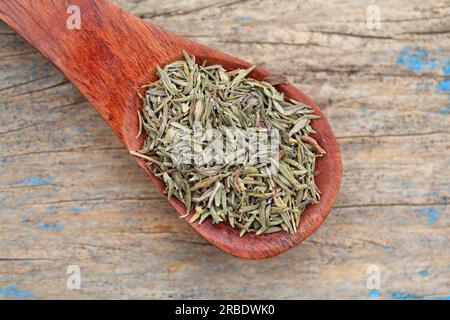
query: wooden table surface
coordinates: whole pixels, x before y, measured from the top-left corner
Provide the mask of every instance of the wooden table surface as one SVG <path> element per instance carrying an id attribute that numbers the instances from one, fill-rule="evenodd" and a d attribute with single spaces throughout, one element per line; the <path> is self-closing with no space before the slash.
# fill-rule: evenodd
<path id="1" fill-rule="evenodd" d="M 301 245 L 279 256 L 261 261 L 243 260 L 223 253 L 197 235 L 174 211 L 138 167 L 96 112 L 62 74 L 4 24 L 0 27 L 0 299 L 31 298 L 87 299 L 92 298 L 263 298 L 286 299 L 341 298 L 446 299 L 450 297 L 449 207 L 450 159 L 449 141 L 450 85 L 450 1 L 425 1 L 417 0 L 375 1 L 381 11 L 381 27 L 375 30 L 367 26 L 368 8 L 374 1 L 216 0 L 115 0 L 122 8 L 176 33 L 248 60 L 287 77 L 307 93 L 326 113 L 335 131 L 342 152 L 344 172 L 342 186 L 332 213 L 318 231 Z M 81 270 L 81 290 L 69 290 L 66 285 L 67 267 L 76 264 Z M 380 288 L 368 286 L 368 269 L 380 271 Z"/>

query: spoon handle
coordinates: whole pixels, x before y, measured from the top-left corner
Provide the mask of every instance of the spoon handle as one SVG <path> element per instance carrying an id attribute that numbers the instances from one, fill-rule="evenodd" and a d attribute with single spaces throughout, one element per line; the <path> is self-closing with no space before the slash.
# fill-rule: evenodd
<path id="1" fill-rule="evenodd" d="M 133 106 L 114 103 L 118 101 L 127 101 L 131 104 L 136 102 L 130 95 L 135 94 L 142 81 L 155 80 L 148 78 L 155 74 L 156 65 L 164 65 L 179 54 L 182 48 L 194 45 L 190 41 L 161 29 L 125 12 L 106 0 L 78 0 L 76 6 L 70 6 L 66 0 L 16 0 L 12 1 L 0 0 L 0 17 L 58 68 L 80 91 L 97 110 L 123 142 L 123 112 Z"/>

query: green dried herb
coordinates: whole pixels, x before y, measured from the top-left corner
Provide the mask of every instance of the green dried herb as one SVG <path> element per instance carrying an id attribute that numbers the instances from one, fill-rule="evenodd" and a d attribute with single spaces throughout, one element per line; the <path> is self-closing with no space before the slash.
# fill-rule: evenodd
<path id="1" fill-rule="evenodd" d="M 142 87 L 147 90 L 142 98 L 144 108 L 138 114 L 139 126 L 138 137 L 145 132 L 146 137 L 142 150 L 129 152 L 146 160 L 156 176 L 164 180 L 168 197 L 175 197 L 186 205 L 186 216 L 193 212 L 190 222 L 202 223 L 206 219 L 211 219 L 213 223 L 228 222 L 231 227 L 241 229 L 241 237 L 247 232 L 270 233 L 283 230 L 294 235 L 298 230 L 301 215 L 307 205 L 317 203 L 320 198 L 320 193 L 314 181 L 316 158 L 325 155 L 325 150 L 309 135 L 315 133 L 311 126 L 311 121 L 318 118 L 311 107 L 294 100 L 285 101 L 283 93 L 278 92 L 272 84 L 284 83 L 286 79 L 279 76 L 260 81 L 247 77 L 255 68 L 227 71 L 220 65 L 200 65 L 195 62 L 195 58 L 184 52 L 185 61 L 177 61 L 156 70 L 160 79 Z"/>

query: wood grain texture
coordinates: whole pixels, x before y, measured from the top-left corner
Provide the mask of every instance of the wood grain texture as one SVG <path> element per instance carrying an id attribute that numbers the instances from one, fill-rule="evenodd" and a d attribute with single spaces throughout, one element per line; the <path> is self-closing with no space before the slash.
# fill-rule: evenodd
<path id="1" fill-rule="evenodd" d="M 433 1 L 432 5 L 419 1 L 379 1 L 383 26 L 378 30 L 368 30 L 366 9 L 372 2 L 356 1 L 322 2 L 284 1 L 281 7 L 278 1 L 136 1 L 120 0 L 116 4 L 169 30 L 284 74 L 318 103 L 328 116 L 341 146 L 344 173 L 341 190 L 333 212 L 321 228 L 299 247 L 277 257 L 262 261 L 240 260 L 219 251 L 192 231 L 188 225 L 179 220 L 167 202 L 149 182 L 98 115 L 64 77 L 12 31 L 2 24 L 0 31 L 0 299 L 27 296 L 38 298 L 285 298 L 378 298 L 408 299 L 448 298 L 450 294 L 449 213 L 449 121 L 448 64 L 450 57 L 450 8 L 447 1 Z M 82 274 L 82 291 L 68 290 L 65 285 L 67 265 L 80 265 Z M 368 265 L 378 265 L 381 271 L 381 287 L 377 292 L 367 289 Z M 16 291 L 3 289 L 9 286 L 16 286 Z"/>
<path id="2" fill-rule="evenodd" d="M 142 108 L 142 102 L 136 91 L 143 93 L 142 85 L 156 80 L 156 67 L 181 59 L 183 50 L 196 57 L 199 63 L 220 64 L 227 70 L 244 69 L 249 68 L 252 64 L 166 31 L 122 10 L 107 0 L 78 0 L 79 10 L 83 13 L 79 30 L 66 28 L 66 19 L 67 3 L 63 0 L 53 0 L 45 3 L 34 0 L 17 0 L 13 2 L 0 2 L 0 17 L 61 71 L 92 105 L 116 134 L 128 150 L 134 151 L 143 148 L 145 136 L 135 139 L 138 131 L 137 114 Z M 326 155 L 318 159 L 315 169 L 321 174 L 315 178 L 315 182 L 321 193 L 321 199 L 318 204 L 310 205 L 304 211 L 296 233 L 292 235 L 282 232 L 264 234 L 248 233 L 241 238 L 238 228 L 233 228 L 226 222 L 214 225 L 210 219 L 201 224 L 190 224 L 192 228 L 213 244 L 226 252 L 242 258 L 255 259 L 269 258 L 284 252 L 302 242 L 319 227 L 329 214 L 336 199 L 342 174 L 341 158 L 336 139 L 325 116 L 314 102 L 291 84 L 278 84 L 277 89 L 284 93 L 285 99 L 294 99 L 311 106 L 320 118 L 312 122 L 312 127 L 316 132 L 312 136 L 326 151 Z M 135 159 L 162 194 L 165 188 L 163 181 L 155 177 L 142 158 Z M 186 221 L 191 220 L 193 214 L 186 216 L 184 204 L 172 196 L 170 203 Z M 257 66 L 249 76 L 261 81 L 271 73 Z"/>

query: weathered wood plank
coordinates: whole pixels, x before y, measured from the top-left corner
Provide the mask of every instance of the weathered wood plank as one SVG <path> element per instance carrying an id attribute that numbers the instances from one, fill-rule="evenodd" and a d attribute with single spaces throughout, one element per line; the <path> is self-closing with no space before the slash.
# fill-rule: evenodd
<path id="1" fill-rule="evenodd" d="M 442 243 L 448 242 L 449 221 L 445 206 L 419 207 L 365 207 L 336 209 L 323 227 L 300 247 L 274 259 L 252 262 L 229 257 L 204 241 L 170 212 L 149 212 L 148 207 L 167 208 L 164 201 L 137 201 L 126 200 L 118 202 L 91 203 L 79 213 L 69 213 L 71 204 L 61 204 L 54 213 L 39 213 L 49 223 L 61 223 L 62 230 L 38 230 L 33 222 L 7 221 L 11 251 L 1 252 L 14 261 L 0 261 L 1 266 L 0 280 L 15 275 L 19 288 L 31 288 L 35 297 L 60 297 L 85 298 L 103 296 L 113 297 L 156 298 L 240 298 L 367 298 L 370 292 L 366 287 L 366 268 L 372 264 L 378 265 L 382 273 L 381 296 L 386 297 L 399 292 L 416 294 L 421 297 L 441 297 L 447 294 L 449 252 L 442 249 Z M 78 264 L 82 267 L 83 290 L 79 292 L 65 290 L 65 268 L 71 264 Z M 28 231 L 14 235 L 13 230 Z M 435 219 L 429 212 L 437 212 Z M 227 275 L 226 279 L 216 274 Z"/>
<path id="2" fill-rule="evenodd" d="M 163 198 L 134 164 L 133 160 L 123 148 L 108 145 L 104 146 L 95 137 L 96 130 L 83 127 L 84 131 L 68 129 L 64 143 L 70 144 L 72 140 L 84 141 L 89 140 L 89 144 L 72 148 L 58 147 L 61 139 L 55 136 L 47 125 L 43 125 L 42 130 L 39 126 L 22 129 L 20 133 L 26 135 L 28 131 L 37 132 L 35 137 L 44 136 L 39 140 L 50 141 L 50 146 L 56 146 L 53 150 L 35 150 L 32 141 L 28 142 L 21 140 L 18 147 L 15 131 L 3 135 L 2 142 L 11 150 L 2 154 L 3 162 L 3 174 L 0 180 L 3 195 L 9 199 L 8 204 L 15 200 L 14 205 L 31 205 L 35 203 L 65 201 L 72 199 L 113 199 L 122 197 L 155 198 Z M 450 164 L 450 159 L 442 156 L 443 151 L 448 153 L 448 137 L 440 134 L 426 136 L 341 139 L 342 156 L 345 164 L 342 187 L 336 205 L 341 206 L 376 205 L 393 205 L 448 204 L 448 180 L 443 179 Z M 426 148 L 424 154 L 418 157 L 416 145 L 428 146 L 432 144 L 433 148 Z M 86 116 L 93 116 L 86 105 L 79 105 L 85 107 Z M 23 150 L 22 143 L 29 143 L 31 147 Z M 17 189 L 27 190 L 26 194 L 17 194 Z M 110 134 L 109 129 L 105 128 L 104 140 Z M 111 174 L 116 172 L 122 172 L 125 174 Z M 97 125 L 102 126 L 100 118 Z"/>
<path id="3" fill-rule="evenodd" d="M 181 220 L 138 168 L 97 114 L 65 78 L 20 38 L 0 22 L 0 298 L 288 298 L 412 298 L 448 298 L 450 285 L 448 170 L 450 166 L 448 68 L 450 57 L 450 8 L 446 1 L 435 1 L 431 4 L 415 1 L 380 1 L 382 30 L 367 30 L 366 9 L 372 2 L 346 1 L 321 3 L 297 1 L 252 0 L 244 1 L 223 0 L 177 1 L 117 0 L 120 6 L 166 28 L 284 74 L 305 91 L 325 110 L 340 142 L 344 168 L 343 182 L 336 206 L 326 223 L 304 244 L 278 257 L 263 261 L 240 260 L 222 253 L 198 236 Z M 81 265 L 83 291 L 66 290 L 66 267 L 71 264 Z M 379 265 L 382 277 L 381 290 L 373 292 L 366 288 L 367 265 Z"/>

